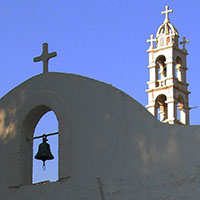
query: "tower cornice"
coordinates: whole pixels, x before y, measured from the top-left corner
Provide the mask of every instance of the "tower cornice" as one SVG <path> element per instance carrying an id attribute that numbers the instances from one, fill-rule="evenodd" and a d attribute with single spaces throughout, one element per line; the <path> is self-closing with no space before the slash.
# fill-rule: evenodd
<path id="1" fill-rule="evenodd" d="M 158 87 L 156 88 L 146 89 L 145 91 L 149 93 L 156 91 L 162 91 L 167 90 L 172 88 L 176 88 L 175 89 L 184 93 L 188 95 L 188 94 L 192 93 L 190 91 L 186 90 L 184 90 L 178 87 L 173 84 L 170 84 L 172 85 Z M 189 85 L 188 83 L 187 85 Z"/>
<path id="2" fill-rule="evenodd" d="M 186 49 L 185 50 L 183 49 L 178 48 L 173 45 L 168 45 L 170 46 L 158 47 L 157 47 L 153 49 L 148 49 L 147 52 L 150 53 L 156 53 L 162 50 L 168 49 L 172 49 L 172 51 L 177 51 L 185 55 L 189 55 Z"/>

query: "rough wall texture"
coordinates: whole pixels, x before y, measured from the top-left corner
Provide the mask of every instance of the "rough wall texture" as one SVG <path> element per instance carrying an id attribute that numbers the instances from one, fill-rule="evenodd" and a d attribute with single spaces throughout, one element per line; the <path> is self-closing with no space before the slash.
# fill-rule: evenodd
<path id="1" fill-rule="evenodd" d="M 0 100 L 0 155 L 1 159 L 0 184 L 0 199 L 6 200 L 27 199 L 58 199 L 62 200 L 75 199 L 101 199 L 99 186 L 96 177 L 100 175 L 106 200 L 111 199 L 136 199 L 141 200 L 174 199 L 197 199 L 200 194 L 199 186 L 200 178 L 200 127 L 163 124 L 158 121 L 143 107 L 130 97 L 121 91 L 107 84 L 75 75 L 58 73 L 47 73 L 32 78 L 14 89 Z M 48 183 L 32 185 L 32 143 L 26 141 L 26 137 L 31 137 L 40 118 L 49 110 L 53 110 L 59 122 L 59 181 L 52 183 Z"/>

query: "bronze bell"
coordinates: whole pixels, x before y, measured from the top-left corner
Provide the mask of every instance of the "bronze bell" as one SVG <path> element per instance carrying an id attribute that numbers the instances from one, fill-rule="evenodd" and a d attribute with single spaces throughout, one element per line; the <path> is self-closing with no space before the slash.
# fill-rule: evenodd
<path id="1" fill-rule="evenodd" d="M 50 147 L 50 145 L 45 141 L 49 141 L 47 139 L 47 137 L 44 133 L 43 138 L 43 142 L 39 145 L 38 152 L 35 156 L 35 159 L 42 160 L 43 162 L 43 169 L 45 169 L 45 162 L 46 160 L 50 160 L 54 159 L 54 157 L 51 152 Z"/>

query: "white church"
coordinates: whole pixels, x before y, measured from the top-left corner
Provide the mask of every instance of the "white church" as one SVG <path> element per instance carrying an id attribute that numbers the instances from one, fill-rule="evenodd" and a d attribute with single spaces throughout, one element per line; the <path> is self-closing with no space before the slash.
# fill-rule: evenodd
<path id="1" fill-rule="evenodd" d="M 34 58 L 34 61 L 43 61 L 43 73 L 29 79 L 12 90 L 0 99 L 0 155 L 1 159 L 0 182 L 0 200 L 106 200 L 198 200 L 200 196 L 200 137 L 200 126 L 189 126 L 189 117 L 188 84 L 186 80 L 187 65 L 186 60 L 187 53 L 186 46 L 188 42 L 184 36 L 180 46 L 178 30 L 169 22 L 169 13 L 173 11 L 167 6 L 162 12 L 165 16 L 163 24 L 159 27 L 155 39 L 152 34 L 149 39 L 150 45 L 148 50 L 149 58 L 149 78 L 147 91 L 148 95 L 148 110 L 122 91 L 108 84 L 82 76 L 72 74 L 48 72 L 48 60 L 56 56 L 56 52 L 48 53 L 48 43 L 43 43 L 43 52 L 41 56 Z M 33 164 L 33 150 L 34 130 L 40 119 L 49 111 L 53 111 L 57 117 L 59 129 L 58 133 L 59 141 L 58 153 L 59 157 L 58 172 L 58 180 L 54 182 L 47 181 L 35 184 L 32 180 Z M 45 164 L 51 156 L 45 157 L 41 149 L 40 154 L 35 157 Z M 46 138 L 50 135 L 42 135 L 43 143 L 47 149 Z"/>

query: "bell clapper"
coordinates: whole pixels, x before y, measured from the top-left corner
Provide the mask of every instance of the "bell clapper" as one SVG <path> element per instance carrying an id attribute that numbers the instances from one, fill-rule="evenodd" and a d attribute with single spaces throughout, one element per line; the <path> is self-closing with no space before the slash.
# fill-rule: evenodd
<path id="1" fill-rule="evenodd" d="M 45 170 L 46 170 L 45 161 L 43 161 L 43 164 L 42 169 Z"/>

